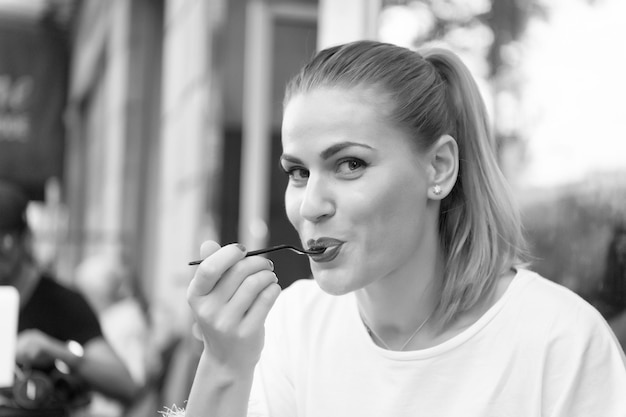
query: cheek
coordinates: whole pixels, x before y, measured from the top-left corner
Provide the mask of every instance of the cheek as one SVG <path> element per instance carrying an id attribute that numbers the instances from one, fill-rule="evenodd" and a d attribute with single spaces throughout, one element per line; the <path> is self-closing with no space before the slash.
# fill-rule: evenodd
<path id="1" fill-rule="evenodd" d="M 396 245 L 409 245 L 415 240 L 425 213 L 426 198 L 421 194 L 418 186 L 414 183 L 408 183 L 401 187 L 387 187 L 373 200 L 363 204 L 367 211 L 363 213 L 362 222 L 367 225 L 366 232 L 370 235 L 369 244 L 375 247 L 396 247 Z"/>
<path id="2" fill-rule="evenodd" d="M 296 192 L 289 188 L 287 188 L 285 192 L 284 202 L 286 215 L 289 221 L 296 230 L 298 229 L 299 208 L 300 206 L 299 200 Z"/>

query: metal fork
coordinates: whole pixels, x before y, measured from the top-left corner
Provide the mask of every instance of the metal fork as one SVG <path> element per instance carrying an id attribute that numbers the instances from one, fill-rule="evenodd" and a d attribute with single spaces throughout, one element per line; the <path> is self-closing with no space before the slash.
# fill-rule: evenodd
<path id="1" fill-rule="evenodd" d="M 245 257 L 252 256 L 285 249 L 290 250 L 298 254 L 305 255 L 309 255 L 320 254 L 324 252 L 326 248 L 322 247 L 315 247 L 308 250 L 303 249 L 292 245 L 283 244 L 279 245 L 256 250 L 252 251 L 246 253 Z M 188 265 L 196 265 L 201 264 L 202 260 L 190 261 Z"/>

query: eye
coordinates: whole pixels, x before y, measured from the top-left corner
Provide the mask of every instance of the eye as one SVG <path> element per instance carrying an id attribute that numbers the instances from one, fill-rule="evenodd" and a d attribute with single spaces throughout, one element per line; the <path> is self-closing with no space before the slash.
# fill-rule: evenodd
<path id="1" fill-rule="evenodd" d="M 305 182 L 309 176 L 309 170 L 298 166 L 285 167 L 281 166 L 282 171 L 289 177 L 290 181 L 299 182 Z"/>
<path id="2" fill-rule="evenodd" d="M 301 168 L 293 168 L 288 171 L 288 174 L 292 179 L 297 180 L 304 180 L 308 178 L 309 176 L 309 172 L 307 169 Z"/>
<path id="3" fill-rule="evenodd" d="M 359 173 L 366 167 L 366 163 L 362 160 L 357 158 L 347 158 L 340 161 L 337 166 L 337 173 L 344 175 L 351 176 L 355 176 L 355 174 Z"/>

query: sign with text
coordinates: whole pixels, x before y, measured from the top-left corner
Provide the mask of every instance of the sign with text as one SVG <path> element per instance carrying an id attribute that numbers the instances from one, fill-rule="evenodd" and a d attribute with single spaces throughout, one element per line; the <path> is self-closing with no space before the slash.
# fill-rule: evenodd
<path id="1" fill-rule="evenodd" d="M 58 29 L 36 22 L 6 21 L 0 19 L 0 179 L 15 181 L 25 188 L 32 198 L 38 199 L 42 198 L 45 182 L 52 177 L 62 177 L 63 168 L 64 138 L 63 115 L 65 110 L 66 98 L 68 58 L 65 36 Z"/>

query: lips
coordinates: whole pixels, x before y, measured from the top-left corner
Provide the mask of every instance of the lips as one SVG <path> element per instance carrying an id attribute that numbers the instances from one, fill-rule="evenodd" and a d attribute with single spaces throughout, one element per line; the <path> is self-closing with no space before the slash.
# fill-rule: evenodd
<path id="1" fill-rule="evenodd" d="M 320 248 L 325 248 L 325 251 L 319 254 L 309 255 L 312 260 L 316 262 L 329 262 L 336 258 L 340 252 L 342 246 L 345 242 L 340 240 L 327 237 L 322 237 L 317 239 L 311 239 L 307 241 L 307 245 L 309 249 Z"/>

